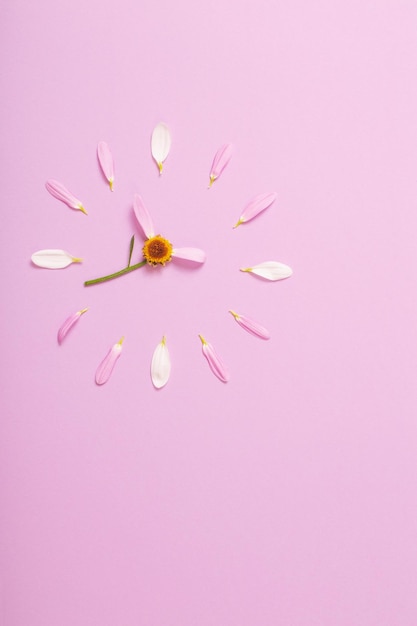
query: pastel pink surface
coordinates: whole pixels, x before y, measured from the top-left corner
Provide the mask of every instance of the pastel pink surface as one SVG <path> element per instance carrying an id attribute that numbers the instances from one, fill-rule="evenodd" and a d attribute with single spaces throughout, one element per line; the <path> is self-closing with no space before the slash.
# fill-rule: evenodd
<path id="1" fill-rule="evenodd" d="M 1 547 L 0 624 L 10 626 L 413 626 L 417 624 L 417 515 L 417 403 L 416 176 L 417 168 L 416 3 L 408 0 L 210 2 L 99 1 L 4 0 L 1 21 L 2 274 L 2 381 L 0 449 Z M 142 241 L 132 205 L 135 192 L 143 197 L 159 233 L 177 246 L 191 245 L 207 252 L 207 262 L 195 268 L 174 261 L 163 268 L 144 267 L 114 281 L 85 289 L 82 282 L 125 267 L 133 233 L 136 241 L 132 264 L 140 260 Z M 295 272 L 287 281 L 271 282 L 253 279 L 238 269 L 269 258 L 286 262 Z M 275 189 L 280 200 L 258 218 L 235 230 L 231 228 L 248 199 L 265 189 Z M 54 273 L 31 265 L 31 253 L 44 249 L 70 250 L 84 261 Z M 158 391 L 148 375 L 153 350 L 165 334 L 172 364 L 169 384 Z M 161 177 L 150 154 L 151 131 L 163 119 L 174 139 Z M 65 182 L 89 211 L 82 218 L 45 192 L 44 182 L 51 178 Z M 93 376 L 108 347 L 124 335 L 123 354 L 107 384 L 97 387 Z M 230 381 L 224 386 L 211 373 L 201 352 L 200 332 L 211 341 L 228 366 Z M 117 186 L 110 194 L 97 161 L 97 143 L 104 137 L 116 158 Z M 257 341 L 230 320 L 230 308 L 262 322 L 272 335 L 270 341 Z M 208 169 L 219 146 L 231 141 L 234 159 L 208 192 Z M 88 312 L 59 347 L 55 333 L 69 313 L 88 306 Z"/>

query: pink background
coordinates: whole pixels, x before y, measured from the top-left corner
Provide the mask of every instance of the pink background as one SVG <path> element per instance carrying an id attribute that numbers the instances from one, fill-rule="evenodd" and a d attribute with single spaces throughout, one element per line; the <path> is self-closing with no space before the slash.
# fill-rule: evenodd
<path id="1" fill-rule="evenodd" d="M 1 556 L 1 625 L 12 626 L 411 626 L 417 625 L 417 391 L 417 293 L 416 289 L 417 165 L 417 3 L 410 0 L 231 0 L 204 4 L 190 1 L 3 0 L 1 24 L 2 281 Z M 136 233 L 138 258 L 141 238 L 133 223 L 132 194 L 141 193 L 160 232 L 177 245 L 205 248 L 208 262 L 198 271 L 171 264 L 159 273 L 143 269 L 106 285 L 84 288 L 83 281 L 125 266 L 131 234 Z M 152 351 L 165 333 L 174 366 L 169 384 L 159 392 L 152 387 L 149 372 Z M 56 272 L 32 267 L 30 255 L 41 248 L 64 248 L 85 261 Z M 172 129 L 173 145 L 161 179 L 150 155 L 150 133 L 161 119 Z M 271 259 L 290 264 L 295 275 L 281 283 L 265 283 L 237 269 Z M 255 194 L 276 190 L 276 205 L 249 224 L 231 230 L 246 202 Z M 214 344 L 228 366 L 232 377 L 225 386 L 212 375 L 201 353 L 199 332 Z M 125 334 L 124 350 L 108 385 L 98 388 L 93 373 L 106 351 Z M 83 200 L 90 216 L 72 211 L 45 192 L 47 178 L 59 179 Z M 209 167 L 218 147 L 229 140 L 236 146 L 232 162 L 212 190 L 207 191 Z M 110 194 L 97 164 L 96 145 L 101 138 L 110 144 L 116 161 L 115 193 Z M 241 331 L 227 311 L 231 308 L 260 320 L 272 333 L 267 343 Z M 91 307 L 61 347 L 56 342 L 57 329 L 69 313 Z"/>

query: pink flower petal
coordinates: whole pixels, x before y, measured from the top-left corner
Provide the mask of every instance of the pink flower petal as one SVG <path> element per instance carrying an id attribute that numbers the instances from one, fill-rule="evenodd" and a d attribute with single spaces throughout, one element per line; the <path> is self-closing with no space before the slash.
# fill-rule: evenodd
<path id="1" fill-rule="evenodd" d="M 269 331 L 254 320 L 245 316 L 238 314 L 231 310 L 229 312 L 232 314 L 238 324 L 248 332 L 253 335 L 260 338 L 267 340 L 271 337 Z"/>
<path id="2" fill-rule="evenodd" d="M 189 261 L 196 263 L 203 264 L 206 259 L 206 255 L 204 251 L 200 249 L 196 248 L 184 247 L 186 248 L 177 248 L 172 251 L 172 255 L 173 257 Z"/>
<path id="3" fill-rule="evenodd" d="M 213 160 L 210 172 L 210 178 L 209 189 L 213 183 L 221 174 L 227 165 L 231 158 L 233 151 L 233 144 L 224 144 L 217 152 Z"/>
<path id="4" fill-rule="evenodd" d="M 238 221 L 234 227 L 235 228 L 241 224 L 250 221 L 260 213 L 266 209 L 275 201 L 277 197 L 277 193 L 273 192 L 274 193 L 267 193 L 258 195 L 249 202 L 244 209 Z"/>
<path id="5" fill-rule="evenodd" d="M 227 382 L 229 379 L 229 375 L 224 364 L 214 349 L 212 345 L 205 340 L 200 334 L 199 336 L 202 343 L 202 349 L 203 353 L 206 358 L 211 369 L 215 376 L 219 378 L 223 382 Z"/>
<path id="6" fill-rule="evenodd" d="M 112 154 L 107 143 L 101 140 L 98 144 L 97 151 L 98 159 L 103 172 L 105 176 L 109 183 L 110 189 L 113 192 L 114 174 L 114 163 Z"/>
<path id="7" fill-rule="evenodd" d="M 73 326 L 75 325 L 83 313 L 85 313 L 88 309 L 86 308 L 76 312 L 66 319 L 59 329 L 57 338 L 60 345 L 64 339 Z"/>
<path id="8" fill-rule="evenodd" d="M 135 215 L 140 226 L 146 238 L 149 239 L 155 236 L 154 226 L 150 215 L 142 200 L 141 196 L 135 193 L 133 206 Z"/>
<path id="9" fill-rule="evenodd" d="M 97 385 L 102 385 L 106 383 L 109 379 L 111 375 L 117 360 L 120 356 L 122 349 L 122 345 L 124 338 L 123 336 L 119 342 L 114 345 L 107 354 L 97 369 L 95 378 Z"/>
<path id="10" fill-rule="evenodd" d="M 66 187 L 56 180 L 50 179 L 44 184 L 49 193 L 56 198 L 66 204 L 71 208 L 80 210 L 87 215 L 87 212 L 83 206 L 81 201 L 76 198 Z"/>

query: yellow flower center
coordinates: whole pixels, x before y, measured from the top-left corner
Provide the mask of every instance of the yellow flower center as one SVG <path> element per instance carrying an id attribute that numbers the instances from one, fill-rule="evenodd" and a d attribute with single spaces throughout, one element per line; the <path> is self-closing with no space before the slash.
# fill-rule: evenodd
<path id="1" fill-rule="evenodd" d="M 142 251 L 145 258 L 149 264 L 155 266 L 159 264 L 163 265 L 171 260 L 173 248 L 172 244 L 167 240 L 159 235 L 157 235 L 145 241 Z"/>

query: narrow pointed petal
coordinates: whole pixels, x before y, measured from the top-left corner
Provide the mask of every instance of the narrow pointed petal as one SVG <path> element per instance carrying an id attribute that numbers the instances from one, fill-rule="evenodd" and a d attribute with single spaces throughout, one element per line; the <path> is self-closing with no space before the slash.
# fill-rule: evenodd
<path id="1" fill-rule="evenodd" d="M 212 345 L 208 342 L 199 334 L 202 344 L 202 349 L 203 353 L 206 358 L 211 369 L 215 376 L 223 382 L 227 382 L 229 379 L 229 375 L 227 370 L 224 364 Z"/>
<path id="2" fill-rule="evenodd" d="M 243 211 L 238 221 L 234 227 L 235 228 L 241 224 L 250 221 L 260 213 L 268 208 L 275 201 L 277 197 L 277 193 L 273 192 L 274 193 L 267 193 L 258 195 L 251 200 L 246 206 Z"/>
<path id="3" fill-rule="evenodd" d="M 214 182 L 221 174 L 229 162 L 231 158 L 233 151 L 233 144 L 223 144 L 219 149 L 215 155 L 211 168 L 209 176 L 210 180 L 209 187 L 211 187 Z"/>
<path id="4" fill-rule="evenodd" d="M 206 259 L 206 255 L 204 251 L 200 249 L 196 248 L 184 247 L 186 248 L 178 248 L 174 249 L 172 253 L 172 257 L 178 258 L 196 263 L 203 264 Z"/>
<path id="5" fill-rule="evenodd" d="M 135 242 L 135 238 L 134 234 L 131 238 L 129 248 L 129 252 L 128 263 L 127 267 L 130 267 L 131 263 L 131 260 L 133 252 Z"/>
<path id="6" fill-rule="evenodd" d="M 66 204 L 71 208 L 81 210 L 85 215 L 87 212 L 83 206 L 82 202 L 78 199 L 61 183 L 55 180 L 51 179 L 44 184 L 49 193 L 56 198 Z"/>
<path id="7" fill-rule="evenodd" d="M 99 141 L 97 149 L 97 153 L 99 162 L 104 175 L 109 182 L 110 190 L 113 191 L 114 175 L 114 162 L 112 154 L 109 147 L 107 143 L 103 141 Z"/>
<path id="8" fill-rule="evenodd" d="M 275 281 L 281 280 L 290 277 L 293 273 L 290 267 L 282 263 L 274 261 L 267 261 L 248 268 L 241 268 L 241 271 L 255 274 L 256 275 L 268 280 Z"/>
<path id="9" fill-rule="evenodd" d="M 155 236 L 155 232 L 152 220 L 150 214 L 145 206 L 141 197 L 139 194 L 135 194 L 134 197 L 133 207 L 136 218 L 146 238 L 149 239 Z"/>
<path id="10" fill-rule="evenodd" d="M 152 155 L 158 166 L 160 175 L 162 174 L 163 164 L 169 153 L 171 145 L 171 137 L 169 129 L 167 125 L 161 122 L 157 124 L 153 131 L 151 141 L 151 147 Z"/>
<path id="11" fill-rule="evenodd" d="M 269 331 L 260 324 L 254 320 L 246 316 L 238 314 L 231 310 L 229 312 L 232 314 L 238 324 L 244 329 L 251 334 L 262 339 L 268 340 L 270 337 Z"/>
<path id="12" fill-rule="evenodd" d="M 88 309 L 86 308 L 76 312 L 66 319 L 59 329 L 57 338 L 60 345 L 68 333 L 78 321 L 82 314 L 84 314 Z"/>
<path id="13" fill-rule="evenodd" d="M 124 337 L 123 336 L 118 343 L 114 344 L 98 367 L 95 378 L 97 385 L 102 385 L 106 383 L 109 379 L 116 363 L 121 354 Z"/>
<path id="14" fill-rule="evenodd" d="M 166 343 L 165 335 L 157 346 L 154 352 L 151 364 L 151 376 L 153 385 L 159 389 L 166 385 L 169 379 L 171 370 L 171 364 L 169 352 Z"/>
<path id="15" fill-rule="evenodd" d="M 32 262 L 39 267 L 50 269 L 61 269 L 66 267 L 73 263 L 78 263 L 83 262 L 81 258 L 74 257 L 63 250 L 51 249 L 36 251 L 31 257 Z"/>

